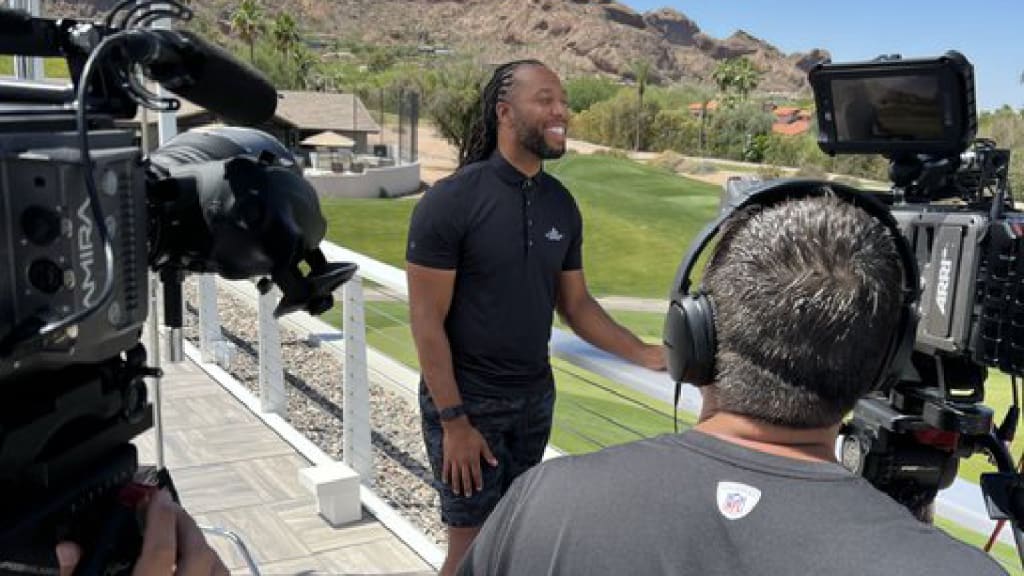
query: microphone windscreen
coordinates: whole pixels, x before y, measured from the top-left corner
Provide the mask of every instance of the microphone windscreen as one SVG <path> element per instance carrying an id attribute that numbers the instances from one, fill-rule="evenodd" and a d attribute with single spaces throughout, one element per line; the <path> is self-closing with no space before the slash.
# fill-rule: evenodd
<path id="1" fill-rule="evenodd" d="M 239 61 L 226 51 L 187 31 L 182 30 L 170 32 L 185 37 L 197 51 L 183 57 L 185 65 L 194 82 L 166 87 L 171 91 L 210 111 L 232 123 L 244 125 L 259 125 L 271 119 L 275 113 L 278 101 L 277 91 L 262 74 L 247 64 Z"/>

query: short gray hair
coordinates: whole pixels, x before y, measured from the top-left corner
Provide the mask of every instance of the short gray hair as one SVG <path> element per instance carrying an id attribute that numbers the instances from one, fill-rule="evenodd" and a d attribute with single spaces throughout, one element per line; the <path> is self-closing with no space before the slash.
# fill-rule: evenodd
<path id="1" fill-rule="evenodd" d="M 901 301 L 901 268 L 892 233 L 879 220 L 850 203 L 828 194 L 743 210 L 731 219 L 709 264 L 702 286 L 714 304 L 717 344 L 715 385 L 718 408 L 778 425 L 803 429 L 837 424 L 875 382 L 896 327 Z"/>

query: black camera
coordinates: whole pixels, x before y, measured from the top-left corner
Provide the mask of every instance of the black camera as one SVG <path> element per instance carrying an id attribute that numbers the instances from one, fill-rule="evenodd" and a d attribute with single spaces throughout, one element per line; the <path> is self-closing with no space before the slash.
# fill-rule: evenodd
<path id="1" fill-rule="evenodd" d="M 165 322 L 179 330 L 182 322 L 181 283 L 188 272 L 214 272 L 228 278 L 268 277 L 284 292 L 276 314 L 303 309 L 316 315 L 332 307 L 332 292 L 355 273 L 354 264 L 327 262 L 318 246 L 327 229 L 316 194 L 288 150 L 272 137 L 253 128 L 217 127 L 184 133 L 146 157 L 133 130 L 119 129 L 117 121 L 132 118 L 139 106 L 165 111 L 177 109 L 178 100 L 159 98 L 145 87 L 143 76 L 235 123 L 257 125 L 271 118 L 278 94 L 262 75 L 190 32 L 146 28 L 157 18 L 189 19 L 189 9 L 171 0 L 147 2 L 121 1 L 102 22 L 44 19 L 0 9 L 0 54 L 66 58 L 71 75 L 71 86 L 15 81 L 0 81 L 0 303 L 0 573 L 35 573 L 54 566 L 53 545 L 66 538 L 82 543 L 85 554 L 79 573 L 129 572 L 138 552 L 139 534 L 133 510 L 123 505 L 124 489 L 140 471 L 131 439 L 153 425 L 144 379 L 160 372 L 146 366 L 146 351 L 139 341 L 148 310 L 148 270 L 159 271 L 165 287 Z M 169 484 L 167 472 L 159 470 L 160 483 Z"/>
<path id="2" fill-rule="evenodd" d="M 860 402 L 844 430 L 843 463 L 923 517 L 938 491 L 953 483 L 960 458 L 981 452 L 991 456 L 1000 473 L 982 475 L 982 485 L 992 518 L 1012 520 L 1018 540 L 1017 520 L 1023 516 L 1021 482 L 1007 448 L 1019 420 L 1015 379 L 1024 373 L 1024 213 L 1015 210 L 1008 177 L 1010 152 L 976 136 L 977 127 L 972 66 L 962 54 L 950 52 L 938 58 L 913 60 L 890 57 L 854 64 L 819 64 L 808 74 L 816 98 L 820 148 L 827 153 L 880 153 L 890 160 L 891 191 L 883 195 L 917 259 L 921 288 L 914 351 L 899 383 Z M 1012 376 L 1015 403 L 997 427 L 993 411 L 982 404 L 988 369 L 994 367 Z"/>

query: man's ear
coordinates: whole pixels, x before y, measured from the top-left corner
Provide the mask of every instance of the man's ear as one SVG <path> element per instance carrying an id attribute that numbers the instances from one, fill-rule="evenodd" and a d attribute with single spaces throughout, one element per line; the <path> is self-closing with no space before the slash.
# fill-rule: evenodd
<path id="1" fill-rule="evenodd" d="M 498 126 L 499 125 L 512 114 L 512 106 L 508 102 L 500 101 L 496 103 L 495 109 Z"/>

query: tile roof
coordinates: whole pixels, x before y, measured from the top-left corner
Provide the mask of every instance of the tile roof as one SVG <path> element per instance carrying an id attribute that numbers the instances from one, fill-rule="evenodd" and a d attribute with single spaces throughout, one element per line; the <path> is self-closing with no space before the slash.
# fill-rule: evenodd
<path id="1" fill-rule="evenodd" d="M 802 119 L 789 123 L 785 123 L 777 122 L 772 125 L 772 132 L 777 134 L 788 135 L 798 135 L 808 131 L 810 128 L 810 120 Z"/>

